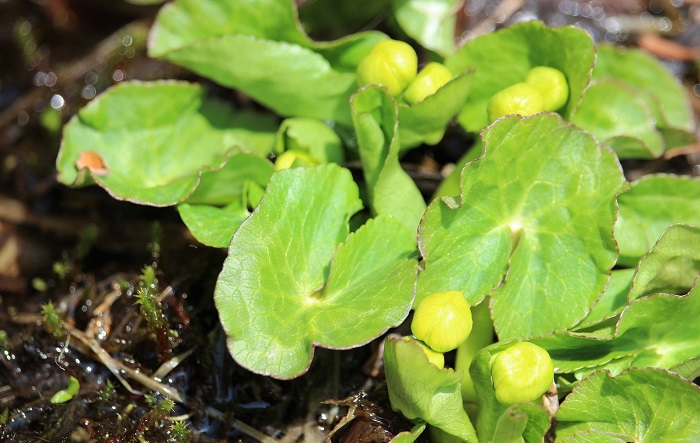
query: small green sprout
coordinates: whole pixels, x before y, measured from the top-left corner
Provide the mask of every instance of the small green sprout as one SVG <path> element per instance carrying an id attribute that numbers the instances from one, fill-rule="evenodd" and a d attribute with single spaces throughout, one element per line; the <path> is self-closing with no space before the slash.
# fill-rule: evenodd
<path id="1" fill-rule="evenodd" d="M 188 443 L 191 439 L 191 431 L 187 427 L 187 423 L 183 421 L 176 421 L 171 425 L 170 429 L 172 437 L 177 443 Z"/>
<path id="2" fill-rule="evenodd" d="M 411 326 L 412 331 L 416 338 L 424 342 L 435 351 L 444 353 L 453 350 L 466 340 L 472 330 L 472 317 L 470 307 L 464 296 L 459 291 L 447 291 L 447 292 L 432 294 L 424 298 L 416 307 Z"/>
<path id="3" fill-rule="evenodd" d="M 64 329 L 62 320 L 58 311 L 51 301 L 41 306 L 41 312 L 44 326 L 48 332 L 57 337 L 62 337 L 66 334 Z"/>
<path id="4" fill-rule="evenodd" d="M 99 400 L 102 402 L 106 402 L 113 398 L 116 393 L 116 389 L 109 379 L 106 384 L 101 388 L 98 394 Z"/>
<path id="5" fill-rule="evenodd" d="M 496 398 L 501 404 L 508 405 L 533 401 L 542 396 L 549 388 L 553 381 L 554 371 L 552 360 L 546 350 L 534 344 L 527 342 L 519 342 L 497 353 L 492 359 L 490 364 L 492 380 Z"/>
<path id="6" fill-rule="evenodd" d="M 410 84 L 404 93 L 404 98 L 408 103 L 413 104 L 421 102 L 427 97 L 435 93 L 441 87 L 448 82 L 454 77 L 450 71 L 443 65 L 436 62 L 432 62 L 427 65 L 419 72 L 414 80 Z"/>
<path id="7" fill-rule="evenodd" d="M 78 394 L 80 386 L 78 381 L 75 377 L 71 376 L 70 377 L 68 385 L 66 389 L 60 390 L 53 395 L 49 401 L 53 404 L 58 404 L 67 402 L 71 400 L 74 396 Z"/>
<path id="8" fill-rule="evenodd" d="M 363 59 L 358 66 L 357 73 L 359 86 L 370 84 L 380 84 L 386 86 L 390 93 L 395 96 L 401 94 L 417 75 L 417 56 L 414 49 L 405 42 L 393 40 L 384 40 L 377 43 L 369 53 Z"/>

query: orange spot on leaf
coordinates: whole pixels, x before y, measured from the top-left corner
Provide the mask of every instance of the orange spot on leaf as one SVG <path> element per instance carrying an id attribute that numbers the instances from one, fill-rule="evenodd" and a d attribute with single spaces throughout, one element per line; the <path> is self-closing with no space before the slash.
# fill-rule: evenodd
<path id="1" fill-rule="evenodd" d="M 109 171 L 104 162 L 102 158 L 97 152 L 93 151 L 83 151 L 76 162 L 76 166 L 79 170 L 86 168 L 95 174 L 100 176 L 107 175 Z"/>

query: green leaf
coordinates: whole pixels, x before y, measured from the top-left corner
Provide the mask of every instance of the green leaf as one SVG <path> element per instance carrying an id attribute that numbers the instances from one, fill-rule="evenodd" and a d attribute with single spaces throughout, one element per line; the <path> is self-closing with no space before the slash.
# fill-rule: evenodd
<path id="1" fill-rule="evenodd" d="M 455 49 L 455 27 L 459 1 L 455 0 L 392 0 L 395 16 L 399 25 L 407 35 L 414 39 L 423 46 L 443 56 L 453 53 Z"/>
<path id="2" fill-rule="evenodd" d="M 387 385 L 392 408 L 399 411 L 410 420 L 419 418 L 449 434 L 459 437 L 466 441 L 479 441 L 469 418 L 463 408 L 460 384 L 463 374 L 449 369 L 440 369 L 430 362 L 418 342 L 388 338 L 385 342 L 384 353 L 384 360 Z"/>
<path id="3" fill-rule="evenodd" d="M 642 258 L 628 297 L 631 301 L 646 295 L 657 293 L 682 294 L 687 292 L 693 285 L 700 271 L 700 228 L 686 225 L 671 225 L 662 235 L 649 253 Z"/>
<path id="4" fill-rule="evenodd" d="M 240 202 L 243 197 L 247 181 L 252 181 L 264 188 L 267 184 L 274 171 L 273 165 L 266 159 L 258 154 L 234 151 L 225 166 L 215 171 L 206 171 L 201 174 L 199 185 L 195 191 L 187 198 L 186 202 L 192 204 L 226 205 L 232 202 Z"/>
<path id="5" fill-rule="evenodd" d="M 638 49 L 621 48 L 603 44 L 598 46 L 596 63 L 593 72 L 593 78 L 616 78 L 632 86 L 636 91 L 637 96 L 646 102 L 657 121 L 657 126 L 692 133 L 695 127 L 693 115 L 689 101 L 683 88 L 667 69 L 651 56 Z"/>
<path id="6" fill-rule="evenodd" d="M 286 150 L 297 150 L 311 154 L 320 164 L 331 163 L 342 164 L 345 160 L 345 156 L 340 138 L 333 129 L 323 122 L 317 119 L 301 118 L 290 118 L 283 121 L 277 133 L 276 150 L 279 154 Z"/>
<path id="7" fill-rule="evenodd" d="M 400 104 L 398 108 L 399 122 L 399 138 L 402 151 L 424 144 L 435 145 L 441 141 L 448 125 L 460 111 L 470 93 L 471 87 L 472 71 L 461 73 L 424 100 L 413 105 Z"/>
<path id="8" fill-rule="evenodd" d="M 357 86 L 355 70 L 360 60 L 383 35 L 377 32 L 358 33 L 334 42 L 318 43 L 311 41 L 303 32 L 297 18 L 294 3 L 289 0 L 258 0 L 228 3 L 203 3 L 198 0 L 177 0 L 162 9 L 151 32 L 149 54 L 181 65 L 224 86 L 241 90 L 264 105 L 284 116 L 298 116 L 333 120 L 350 125 L 350 114 L 346 103 Z"/>
<path id="9" fill-rule="evenodd" d="M 158 206 L 172 205 L 184 200 L 197 188 L 201 175 L 211 170 L 220 170 L 229 160 L 229 153 L 234 147 L 264 155 L 270 151 L 273 143 L 275 126 L 273 118 L 234 111 L 222 102 L 205 99 L 204 87 L 183 82 L 165 81 L 147 83 L 134 81 L 122 83 L 110 89 L 84 107 L 66 126 L 57 164 L 59 181 L 72 186 L 81 186 L 94 182 L 106 189 L 113 197 L 137 203 Z M 107 173 L 90 172 L 86 169 L 78 170 L 76 164 L 84 153 L 89 151 L 97 154 L 106 167 Z M 234 155 L 229 162 L 245 158 Z"/>
<path id="10" fill-rule="evenodd" d="M 617 253 L 611 233 L 616 213 L 615 196 L 625 184 L 615 155 L 609 150 L 601 148 L 591 136 L 566 123 L 556 114 L 547 113 L 525 118 L 511 117 L 500 120 L 481 133 L 486 148 L 483 157 L 466 165 L 462 175 L 462 205 L 449 198 L 438 199 L 429 206 L 419 228 L 419 246 L 424 259 L 424 269 L 419 276 L 416 303 L 431 293 L 459 290 L 473 306 L 492 292 L 492 312 L 495 326 L 500 338 L 525 337 L 570 327 L 583 318 L 604 289 Z"/>
<path id="11" fill-rule="evenodd" d="M 384 87 L 371 85 L 357 91 L 351 98 L 351 107 L 356 135 L 371 207 L 374 214 L 391 215 L 401 222 L 409 232 L 414 233 L 425 210 L 425 202 L 415 183 L 401 167 L 398 156 L 400 148 L 397 130 L 399 124 L 397 106 L 392 97 Z"/>
<path id="12" fill-rule="evenodd" d="M 326 166 L 283 170 L 273 175 L 265 195 L 254 212 L 235 233 L 215 291 L 215 300 L 222 324 L 228 336 L 229 351 L 238 363 L 254 372 L 284 379 L 295 377 L 305 372 L 312 359 L 314 346 L 345 349 L 364 344 L 403 321 L 408 314 L 414 294 L 414 280 L 417 267 L 414 251 L 415 237 L 391 217 L 380 217 L 369 221 L 355 232 L 349 235 L 348 222 L 350 216 L 361 208 L 358 191 L 349 171 L 331 164 Z"/>
<path id="13" fill-rule="evenodd" d="M 629 191 L 618 196 L 619 214 L 615 227 L 615 235 L 620 251 L 619 264 L 631 266 L 635 266 L 640 258 L 647 253 L 663 232 L 673 223 L 686 223 L 691 225 L 700 226 L 700 179 L 659 174 L 646 176 L 637 181 L 633 182 Z"/>
<path id="14" fill-rule="evenodd" d="M 326 38 L 338 38 L 357 31 L 374 27 L 377 20 L 384 19 L 387 9 L 391 7 L 390 0 L 355 0 L 351 2 L 339 2 L 335 0 L 313 0 L 315 1 L 300 3 L 299 18 L 304 29 L 311 35 Z"/>
<path id="15" fill-rule="evenodd" d="M 534 343 L 546 349 L 549 353 L 558 372 L 563 373 L 600 368 L 612 369 L 611 364 L 620 370 L 630 366 L 670 368 L 692 357 L 700 355 L 700 323 L 696 321 L 700 313 L 700 287 L 694 286 L 690 293 L 684 296 L 661 294 L 646 296 L 631 302 L 623 312 L 617 324 L 614 337 L 609 339 L 568 332 L 562 332 L 531 339 Z"/>
<path id="16" fill-rule="evenodd" d="M 571 436 L 560 440 L 563 443 L 628 443 L 627 440 L 605 433 L 597 431 L 578 431 Z"/>
<path id="17" fill-rule="evenodd" d="M 416 424 L 410 431 L 405 431 L 398 434 L 389 442 L 393 443 L 413 443 L 422 433 L 426 427 L 426 423 Z"/>
<path id="18" fill-rule="evenodd" d="M 577 327 L 577 329 L 592 327 L 601 323 L 619 314 L 627 304 L 628 296 L 636 271 L 635 269 L 619 269 L 612 271 L 610 281 L 605 291 L 582 322 Z"/>
<path id="19" fill-rule="evenodd" d="M 669 372 L 656 369 L 632 369 L 614 378 L 602 371 L 594 373 L 580 383 L 562 404 L 557 416 L 557 441 L 564 441 L 568 443 L 581 442 L 618 441 L 613 439 L 589 438 L 589 435 L 583 434 L 584 438 L 579 439 L 577 433 L 596 431 L 606 434 L 612 438 L 621 438 L 625 441 L 643 442 L 662 441 L 691 442 L 700 439 L 700 428 L 697 424 L 700 407 L 700 391 L 698 387 Z"/>
<path id="20" fill-rule="evenodd" d="M 176 206 L 183 221 L 195 238 L 202 243 L 208 246 L 217 247 L 224 247 L 228 246 L 235 231 L 250 214 L 247 208 L 239 202 L 235 202 L 223 208 L 209 205 L 191 205 L 187 203 L 182 203 Z"/>
<path id="21" fill-rule="evenodd" d="M 479 413 L 476 420 L 477 433 L 482 441 L 502 441 L 496 439 L 496 433 L 503 434 L 512 434 L 514 423 L 509 423 L 512 415 L 519 416 L 525 423 L 520 432 L 525 442 L 530 443 L 540 443 L 550 426 L 550 416 L 543 408 L 532 403 L 524 403 L 511 406 L 505 406 L 498 402 L 495 396 L 490 367 L 490 363 L 497 353 L 511 346 L 513 342 L 499 342 L 483 348 L 476 356 L 470 368 L 470 373 L 478 395 L 479 403 Z"/>
<path id="22" fill-rule="evenodd" d="M 596 82 L 587 88 L 580 105 L 571 119 L 571 122 L 593 133 L 600 140 L 614 149 L 619 158 L 657 158 L 664 152 L 664 142 L 660 133 L 656 131 L 655 119 L 644 101 L 638 97 L 635 90 L 626 86 L 623 82 L 613 79 L 604 79 Z"/>
<path id="23" fill-rule="evenodd" d="M 297 25 L 296 12 L 293 2 L 284 0 L 258 0 L 242 2 L 204 2 L 193 0 L 178 0 L 167 5 L 160 10 L 156 23 L 151 31 L 149 46 L 149 56 L 160 57 L 189 45 L 199 40 L 226 35 L 240 34 L 267 40 L 284 41 L 308 47 L 310 42 Z"/>
<path id="24" fill-rule="evenodd" d="M 690 381 L 700 377 L 700 356 L 692 357 L 685 361 L 676 365 L 672 366 L 669 370 Z"/>
<path id="25" fill-rule="evenodd" d="M 466 44 L 456 53 L 446 59 L 445 64 L 453 72 L 460 72 L 472 68 L 476 68 L 472 83 L 471 93 L 458 119 L 459 123 L 468 131 L 475 132 L 489 124 L 487 109 L 488 102 L 493 95 L 509 86 L 524 81 L 530 69 L 536 66 L 549 66 L 564 72 L 569 85 L 569 100 L 561 112 L 564 117 L 569 118 L 581 99 L 595 61 L 595 53 L 592 39 L 585 31 L 571 27 L 550 28 L 538 21 L 527 21 L 480 37 Z"/>

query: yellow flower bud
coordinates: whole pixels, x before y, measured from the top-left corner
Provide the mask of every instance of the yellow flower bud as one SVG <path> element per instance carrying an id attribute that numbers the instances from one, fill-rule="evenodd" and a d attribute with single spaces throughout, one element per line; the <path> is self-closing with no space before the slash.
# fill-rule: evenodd
<path id="1" fill-rule="evenodd" d="M 428 96 L 433 94 L 442 86 L 451 80 L 453 77 L 452 73 L 443 65 L 439 63 L 434 62 L 428 64 L 419 72 L 414 80 L 410 84 L 404 93 L 404 97 L 408 103 L 413 104 L 423 101 Z"/>
<path id="2" fill-rule="evenodd" d="M 308 166 L 314 166 L 320 163 L 312 156 L 304 151 L 296 150 L 288 150 L 278 156 L 275 162 L 275 170 L 281 170 L 293 167 Z"/>
<path id="3" fill-rule="evenodd" d="M 492 359 L 491 366 L 491 374 L 496 398 L 501 404 L 508 405 L 533 401 L 542 396 L 549 388 L 553 381 L 554 371 L 552 360 L 546 350 L 534 344 L 527 342 L 520 342 L 513 345 L 496 354 Z"/>
<path id="4" fill-rule="evenodd" d="M 531 69 L 528 74 L 525 82 L 539 91 L 544 101 L 544 110 L 551 111 L 556 111 L 565 105 L 568 100 L 569 92 L 568 84 L 565 75 L 557 69 L 545 66 L 538 66 Z"/>
<path id="5" fill-rule="evenodd" d="M 386 86 L 390 93 L 395 96 L 399 95 L 413 80 L 416 76 L 417 70 L 417 56 L 413 48 L 405 42 L 393 40 L 382 40 L 376 44 L 360 63 L 357 70 L 358 84 L 362 86 L 369 84 L 380 84 Z"/>
<path id="6" fill-rule="evenodd" d="M 411 326 L 413 334 L 420 340 L 424 342 L 432 349 L 439 352 L 447 352 L 456 348 L 468 338 L 472 328 L 472 317 L 470 307 L 464 296 L 459 291 L 449 291 L 441 293 L 432 294 L 424 298 L 418 305 L 415 310 Z"/>
<path id="7" fill-rule="evenodd" d="M 536 88 L 526 83 L 518 83 L 504 89 L 492 96 L 488 104 L 488 112 L 490 121 L 493 121 L 500 117 L 510 114 L 519 114 L 524 116 L 534 114 L 544 110 L 544 101 L 542 96 Z"/>

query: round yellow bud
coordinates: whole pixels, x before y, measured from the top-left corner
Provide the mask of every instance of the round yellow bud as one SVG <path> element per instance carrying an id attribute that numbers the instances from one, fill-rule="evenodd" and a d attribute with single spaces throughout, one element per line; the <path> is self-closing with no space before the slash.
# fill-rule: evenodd
<path id="1" fill-rule="evenodd" d="M 404 97 L 408 103 L 413 104 L 423 101 L 428 96 L 433 94 L 441 87 L 453 78 L 452 73 L 443 65 L 439 63 L 433 62 L 427 65 L 419 72 L 414 80 L 410 84 L 404 93 Z"/>
<path id="2" fill-rule="evenodd" d="M 544 110 L 551 111 L 556 111 L 565 105 L 568 100 L 569 94 L 569 90 L 568 83 L 564 74 L 557 69 L 545 66 L 538 66 L 531 69 L 528 74 L 525 83 L 529 84 L 539 91 L 544 101 Z"/>
<path id="3" fill-rule="evenodd" d="M 492 96 L 488 104 L 488 115 L 491 122 L 502 116 L 510 114 L 519 114 L 524 116 L 534 114 L 544 110 L 544 101 L 542 96 L 536 88 L 526 83 L 518 83 L 504 89 Z"/>
<path id="4" fill-rule="evenodd" d="M 554 371 L 553 364 L 547 351 L 537 345 L 527 342 L 520 342 L 513 345 L 496 354 L 492 359 L 491 366 L 491 374 L 496 398 L 501 404 L 508 405 L 533 401 L 542 396 L 549 388 L 553 381 Z"/>
<path id="5" fill-rule="evenodd" d="M 399 95 L 413 80 L 416 76 L 417 70 L 417 56 L 413 48 L 405 42 L 393 40 L 382 40 L 376 44 L 370 52 L 360 62 L 357 69 L 358 83 L 361 87 L 368 84 L 380 84 L 386 86 L 390 93 L 395 96 Z"/>
<path id="6" fill-rule="evenodd" d="M 416 338 L 424 342 L 435 351 L 444 353 L 456 348 L 468 338 L 472 328 L 472 317 L 470 307 L 464 296 L 459 291 L 450 291 L 441 293 L 432 294 L 424 298 L 418 305 L 415 310 L 411 326 L 412 331 Z"/>

